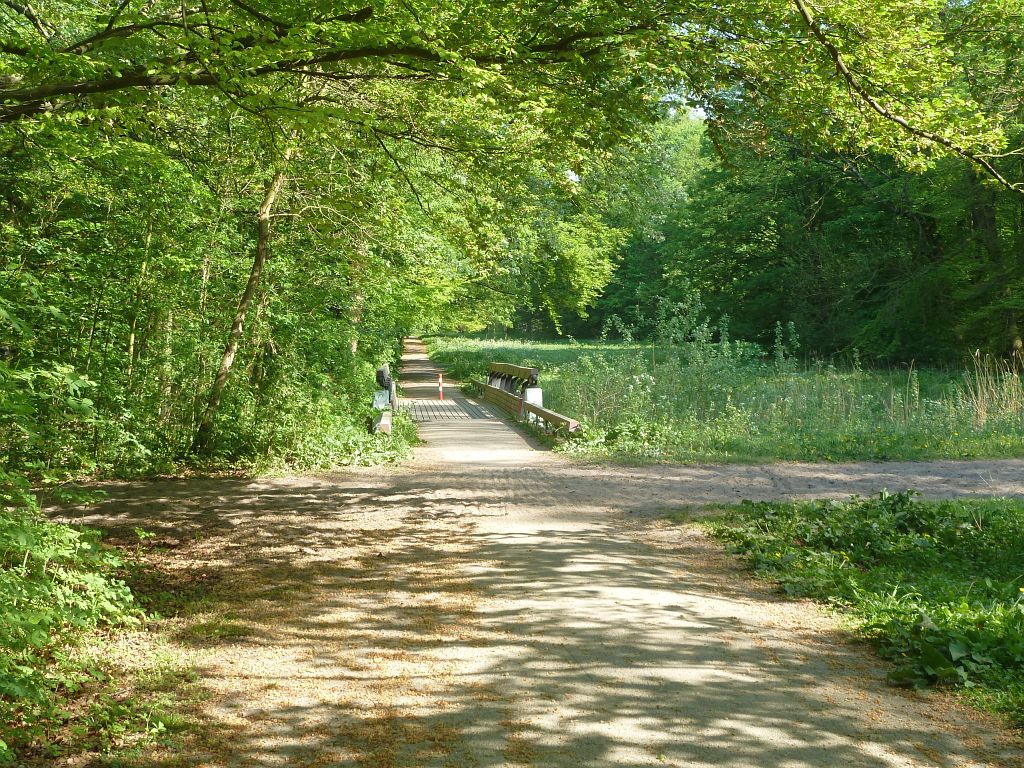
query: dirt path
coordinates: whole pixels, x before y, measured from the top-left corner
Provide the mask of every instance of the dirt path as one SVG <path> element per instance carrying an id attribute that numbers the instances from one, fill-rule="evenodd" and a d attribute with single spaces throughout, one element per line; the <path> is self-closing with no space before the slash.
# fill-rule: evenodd
<path id="1" fill-rule="evenodd" d="M 831 620 L 806 603 L 783 601 L 744 577 L 734 561 L 692 529 L 661 523 L 656 513 L 670 507 L 757 497 L 844 495 L 913 486 L 931 495 L 1022 494 L 1022 462 L 826 466 L 609 468 L 578 465 L 533 449 L 518 433 L 446 388 L 446 412 L 421 426 L 426 443 L 403 468 L 254 481 L 200 480 L 115 486 L 113 498 L 77 519 L 128 533 L 136 526 L 160 533 L 160 562 L 170 582 L 207 584 L 214 597 L 176 625 L 182 642 L 192 643 L 200 684 L 208 693 L 201 731 L 173 754 L 151 754 L 145 765 L 264 766 L 552 766 L 788 766 L 1024 766 L 1020 742 L 943 699 L 886 688 L 877 660 L 843 639 Z M 415 347 L 406 361 L 404 389 L 412 400 L 436 397 L 435 371 Z"/>

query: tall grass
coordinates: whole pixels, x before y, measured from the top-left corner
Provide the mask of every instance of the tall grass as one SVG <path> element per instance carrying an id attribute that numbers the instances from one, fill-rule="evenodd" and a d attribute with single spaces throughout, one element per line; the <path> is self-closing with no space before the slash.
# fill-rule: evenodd
<path id="1" fill-rule="evenodd" d="M 882 370 L 865 369 L 855 360 L 842 366 L 824 362 L 800 363 L 781 338 L 772 349 L 703 334 L 682 343 L 653 346 L 630 343 L 518 342 L 436 338 L 429 341 L 433 356 L 462 378 L 482 373 L 492 359 L 540 367 L 545 405 L 584 422 L 583 436 L 565 445 L 565 450 L 594 456 L 693 461 L 838 460 L 881 460 L 1024 456 L 1024 384 L 1015 365 L 978 354 L 963 371 L 920 369 L 913 365 Z"/>
<path id="2" fill-rule="evenodd" d="M 976 427 L 984 427 L 990 418 L 995 419 L 1005 418 L 1007 414 L 1024 414 L 1024 390 L 1020 375 L 1020 359 L 1016 357 L 1009 361 L 981 355 L 977 353 L 972 357 L 973 369 L 964 375 L 964 384 L 957 391 L 963 411 L 972 413 Z"/>

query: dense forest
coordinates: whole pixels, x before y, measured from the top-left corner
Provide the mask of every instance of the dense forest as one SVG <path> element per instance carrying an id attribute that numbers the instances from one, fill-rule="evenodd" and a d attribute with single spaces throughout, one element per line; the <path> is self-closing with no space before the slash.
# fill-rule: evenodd
<path id="1" fill-rule="evenodd" d="M 978 349 L 1005 357 L 1021 350 L 1022 278 L 1024 274 L 1024 197 L 987 184 L 974 167 L 958 159 L 946 159 L 923 171 L 906 170 L 879 153 L 850 154 L 818 150 L 783 132 L 772 135 L 760 152 L 736 151 L 723 158 L 708 138 L 701 120 L 681 115 L 660 124 L 649 143 L 622 159 L 617 183 L 628 189 L 625 206 L 608 209 L 607 223 L 628 234 L 610 284 L 586 318 L 572 317 L 564 326 L 577 337 L 589 337 L 622 323 L 641 335 L 651 333 L 667 312 L 700 298 L 713 319 L 727 318 L 735 336 L 771 344 L 775 325 L 793 323 L 806 351 L 825 357 L 838 352 L 880 362 L 958 362 Z M 526 312 L 523 320 L 548 333 L 550 324 Z M 593 182 L 600 189 L 608 178 Z"/>

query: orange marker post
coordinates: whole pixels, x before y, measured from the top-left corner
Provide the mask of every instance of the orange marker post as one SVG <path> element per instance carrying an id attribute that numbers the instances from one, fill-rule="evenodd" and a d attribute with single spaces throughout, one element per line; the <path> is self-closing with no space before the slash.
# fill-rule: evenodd
<path id="1" fill-rule="evenodd" d="M 444 400 L 443 387 L 443 374 L 439 373 L 438 376 L 438 386 L 439 400 Z"/>

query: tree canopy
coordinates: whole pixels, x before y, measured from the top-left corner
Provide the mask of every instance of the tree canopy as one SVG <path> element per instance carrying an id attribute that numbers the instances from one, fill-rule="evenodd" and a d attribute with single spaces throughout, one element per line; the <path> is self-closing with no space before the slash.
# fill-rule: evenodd
<path id="1" fill-rule="evenodd" d="M 197 3 L 0 0 L 0 369 L 5 401 L 2 438 L 11 466 L 150 466 L 191 454 L 326 461 L 358 451 L 369 367 L 393 354 L 394 339 L 411 329 L 476 328 L 535 310 L 559 323 L 597 307 L 597 319 L 638 304 L 649 317 L 658 301 L 678 301 L 682 285 L 706 283 L 713 295 L 755 308 L 767 293 L 738 287 L 780 278 L 777 260 L 805 279 L 807 258 L 825 241 L 807 242 L 808 210 L 833 211 L 854 231 L 834 253 L 844 297 L 879 269 L 868 256 L 885 215 L 924 241 L 968 215 L 987 263 L 1013 276 L 1020 245 L 1008 228 L 1021 189 L 1021 2 L 733 0 L 626 4 L 608 1 L 461 3 L 209 0 Z M 930 180 L 973 189 L 969 212 L 951 198 L 943 217 L 921 213 Z M 778 192 L 807 190 L 813 181 L 823 194 L 787 215 Z M 1009 301 L 1013 283 L 987 277 L 986 307 Z M 784 302 L 750 322 L 754 335 L 787 313 Z M 1002 310 L 963 324 L 963 340 L 991 325 Z M 920 258 L 889 255 L 899 276 Z M 822 337 L 823 349 L 854 342 L 840 334 Z M 700 127 L 665 120 L 688 112 L 700 117 Z M 913 205 L 895 195 L 901 184 L 919 193 Z M 869 189 L 877 205 L 854 198 L 859 184 Z"/>
<path id="2" fill-rule="evenodd" d="M 727 3 L 658 2 L 636 7 L 615 2 L 467 2 L 441 6 L 414 1 L 384 4 L 209 1 L 198 4 L 112 2 L 105 11 L 80 3 L 48 2 L 40 7 L 4 0 L 0 122 L 14 122 L 48 113 L 77 114 L 133 106 L 170 87 L 208 89 L 264 117 L 282 111 L 391 130 L 398 136 L 415 135 L 417 124 L 395 108 L 396 88 L 378 88 L 386 82 L 437 99 L 469 96 L 478 119 L 497 106 L 521 115 L 561 118 L 566 133 L 631 123 L 671 92 L 698 105 L 723 129 L 730 119 L 749 128 L 770 114 L 822 140 L 896 152 L 906 158 L 939 150 L 963 155 L 1012 188 L 991 159 L 1006 147 L 1004 104 L 983 97 L 984 79 L 1013 73 L 977 51 L 1020 45 L 1020 1 L 985 2 L 833 0 L 817 8 L 804 0 L 733 0 Z M 971 78 L 957 77 L 968 64 L 979 68 Z"/>

